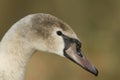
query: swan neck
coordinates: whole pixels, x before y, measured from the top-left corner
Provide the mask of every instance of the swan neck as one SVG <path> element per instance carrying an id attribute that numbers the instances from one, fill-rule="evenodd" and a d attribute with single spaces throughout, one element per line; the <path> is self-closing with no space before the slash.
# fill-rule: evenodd
<path id="1" fill-rule="evenodd" d="M 24 75 L 26 68 L 26 66 L 31 56 L 35 51 L 36 50 L 32 49 L 28 43 L 24 41 L 25 40 L 21 38 L 16 35 L 11 35 L 11 37 L 7 37 L 10 36 L 6 34 L 4 38 L 2 40 L 0 44 L 0 80 L 24 80 Z"/>

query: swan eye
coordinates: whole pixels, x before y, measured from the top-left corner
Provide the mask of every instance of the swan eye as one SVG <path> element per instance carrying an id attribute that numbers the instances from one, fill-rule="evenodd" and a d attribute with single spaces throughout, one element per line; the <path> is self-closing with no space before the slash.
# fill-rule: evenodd
<path id="1" fill-rule="evenodd" d="M 62 35 L 62 32 L 61 31 L 57 31 L 57 35 Z"/>

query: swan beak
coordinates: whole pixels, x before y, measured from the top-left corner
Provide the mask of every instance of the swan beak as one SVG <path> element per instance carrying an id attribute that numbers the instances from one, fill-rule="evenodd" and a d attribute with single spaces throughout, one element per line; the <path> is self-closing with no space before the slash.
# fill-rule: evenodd
<path id="1" fill-rule="evenodd" d="M 74 43 L 72 43 L 69 47 L 68 49 L 64 50 L 64 55 L 71 60 L 80 66 L 84 69 L 88 71 L 96 76 L 98 75 L 98 70 L 94 67 L 95 66 L 91 64 L 81 50 L 78 52 L 76 49 L 76 44 Z"/>

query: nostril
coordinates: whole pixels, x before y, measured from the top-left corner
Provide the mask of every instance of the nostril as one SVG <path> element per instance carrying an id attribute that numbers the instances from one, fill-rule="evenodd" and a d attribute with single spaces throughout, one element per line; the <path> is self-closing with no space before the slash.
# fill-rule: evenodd
<path id="1" fill-rule="evenodd" d="M 81 52 L 77 54 L 80 55 L 78 56 L 83 57 L 82 53 Z"/>
<path id="2" fill-rule="evenodd" d="M 62 32 L 61 31 L 57 31 L 58 36 L 59 35 L 62 35 Z"/>

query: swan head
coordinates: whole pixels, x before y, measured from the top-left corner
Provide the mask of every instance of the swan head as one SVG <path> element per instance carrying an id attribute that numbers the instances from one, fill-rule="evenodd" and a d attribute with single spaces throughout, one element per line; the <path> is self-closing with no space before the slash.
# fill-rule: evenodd
<path id="1" fill-rule="evenodd" d="M 79 65 L 86 70 L 92 73 L 97 76 L 98 75 L 98 71 L 88 60 L 83 53 L 81 49 L 81 43 L 79 39 L 74 32 L 70 27 L 70 26 L 59 19 L 53 16 L 48 14 L 44 14 L 40 13 L 41 14 L 33 14 L 26 17 L 21 20 L 21 22 L 23 22 L 24 27 L 22 27 L 22 31 L 23 30 L 21 35 L 27 39 L 26 41 L 29 41 L 29 43 L 33 49 L 37 50 L 46 51 L 53 53 L 55 53 L 61 56 L 65 57 L 69 59 L 75 63 Z M 20 23 L 16 24 L 19 25 L 19 24 Z M 27 24 L 28 23 L 30 24 Z"/>

